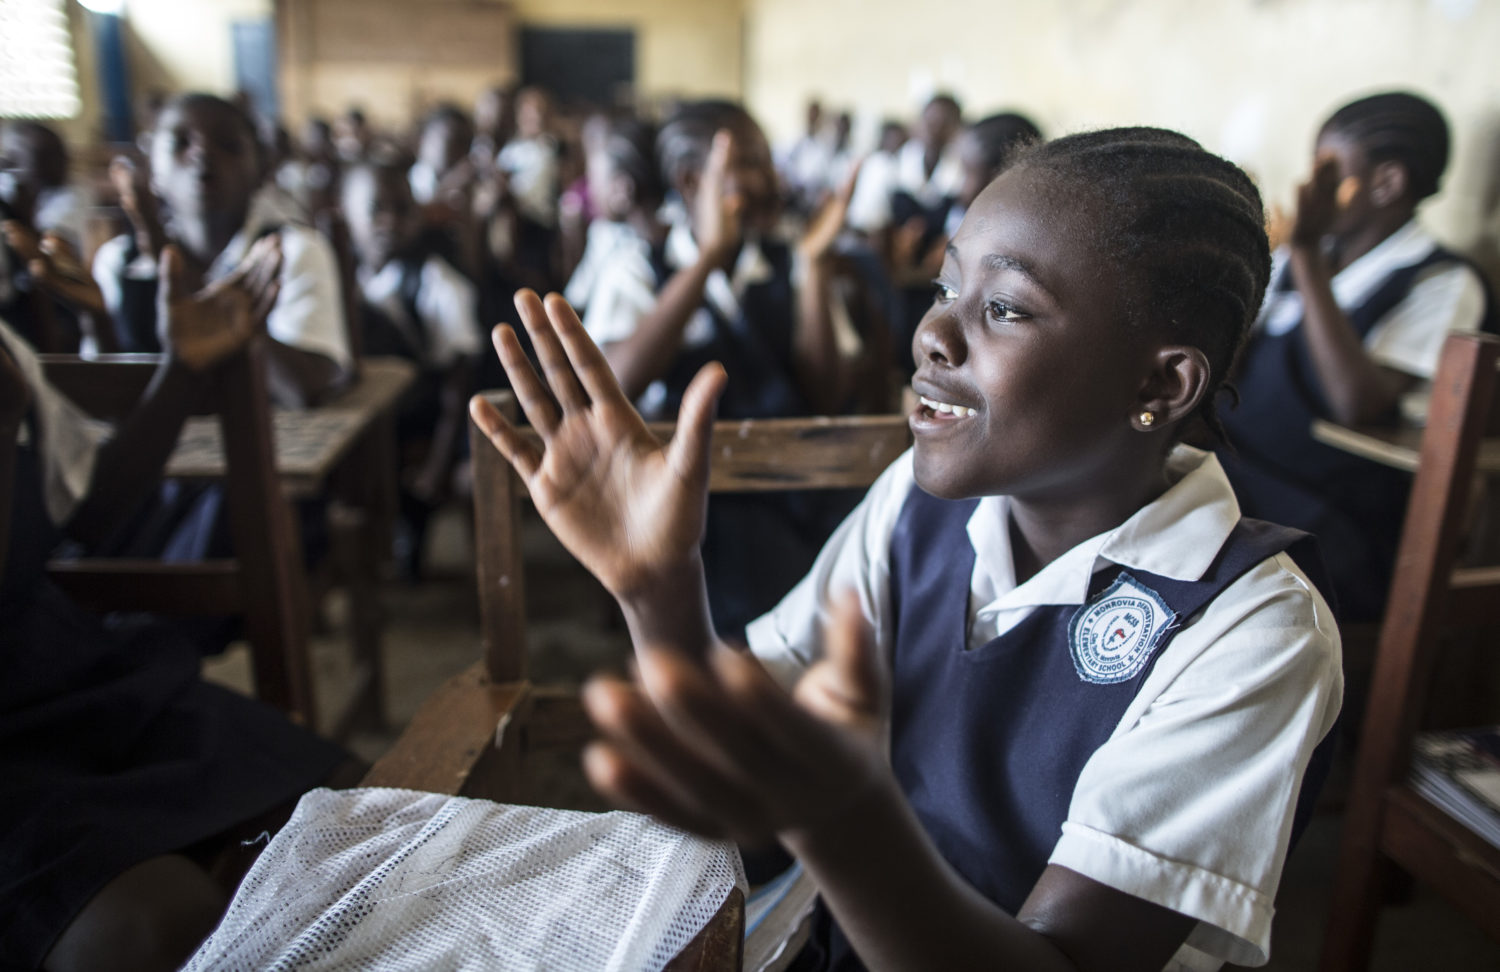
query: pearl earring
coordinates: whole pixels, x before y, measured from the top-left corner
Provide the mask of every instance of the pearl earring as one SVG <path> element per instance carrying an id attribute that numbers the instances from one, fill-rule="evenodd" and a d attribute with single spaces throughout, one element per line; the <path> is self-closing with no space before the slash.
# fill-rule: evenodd
<path id="1" fill-rule="evenodd" d="M 1151 427 L 1154 423 L 1156 419 L 1154 412 L 1147 410 L 1141 412 L 1138 417 L 1140 424 L 1144 427 Z"/>

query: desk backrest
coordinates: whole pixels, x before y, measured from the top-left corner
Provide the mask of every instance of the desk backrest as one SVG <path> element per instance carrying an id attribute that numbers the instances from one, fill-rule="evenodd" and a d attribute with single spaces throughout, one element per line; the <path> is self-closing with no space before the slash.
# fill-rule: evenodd
<path id="1" fill-rule="evenodd" d="M 906 415 L 887 415 L 728 420 L 715 422 L 711 455 L 709 492 L 735 492 L 862 488 L 870 485 L 911 443 Z M 490 679 L 498 684 L 526 678 L 524 588 L 519 529 L 520 499 L 524 489 L 506 461 L 471 420 L 470 426 L 475 499 L 476 567 L 481 609 L 482 647 Z M 515 419 L 516 407 L 510 391 L 486 393 L 506 417 Z M 672 423 L 652 423 L 652 432 L 665 439 L 674 431 Z"/>

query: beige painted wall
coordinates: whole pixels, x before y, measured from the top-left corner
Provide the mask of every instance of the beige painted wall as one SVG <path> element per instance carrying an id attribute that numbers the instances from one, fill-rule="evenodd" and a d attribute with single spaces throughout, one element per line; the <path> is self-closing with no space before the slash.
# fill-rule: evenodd
<path id="1" fill-rule="evenodd" d="M 869 129 L 885 114 L 909 117 L 936 86 L 957 92 L 971 117 L 1012 106 L 1033 115 L 1049 135 L 1104 125 L 1147 123 L 1180 129 L 1255 171 L 1271 199 L 1287 201 L 1307 165 L 1320 119 L 1353 95 L 1406 86 L 1441 103 L 1455 131 L 1454 157 L 1443 194 L 1428 204 L 1427 222 L 1446 239 L 1471 250 L 1498 229 L 1494 198 L 1500 165 L 1500 3 L 1495 0 L 1009 0 L 746 0 L 746 99 L 775 139 L 796 134 L 808 94 L 855 110 Z"/>
<path id="2" fill-rule="evenodd" d="M 514 7 L 520 26 L 581 27 L 629 27 L 637 32 L 636 64 L 639 94 L 647 99 L 680 96 L 742 96 L 742 19 L 745 0 L 515 0 Z"/>

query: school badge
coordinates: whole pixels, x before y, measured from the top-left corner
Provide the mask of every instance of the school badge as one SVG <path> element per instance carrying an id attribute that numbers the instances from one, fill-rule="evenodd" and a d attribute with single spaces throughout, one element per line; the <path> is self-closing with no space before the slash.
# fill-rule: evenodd
<path id="1" fill-rule="evenodd" d="M 1070 650 L 1076 671 L 1083 681 L 1099 684 L 1111 684 L 1129 680 L 1139 673 L 1150 660 L 1162 636 L 1176 617 L 1156 592 L 1122 572 L 1113 584 L 1074 614 L 1069 627 Z"/>

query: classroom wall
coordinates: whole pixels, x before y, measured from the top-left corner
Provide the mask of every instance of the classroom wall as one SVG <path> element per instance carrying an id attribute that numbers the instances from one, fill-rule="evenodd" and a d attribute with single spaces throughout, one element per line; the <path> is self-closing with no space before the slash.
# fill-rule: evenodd
<path id="1" fill-rule="evenodd" d="M 1496 204 L 1500 157 L 1500 2 L 1490 0 L 1187 0 L 884 0 L 746 0 L 745 98 L 775 139 L 794 137 L 802 123 L 806 97 L 816 93 L 829 106 L 855 109 L 869 138 L 882 115 L 910 118 L 934 88 L 958 93 L 970 118 L 1009 107 L 1032 114 L 1049 135 L 1104 125 L 1148 123 L 1181 129 L 1256 172 L 1270 198 L 1289 205 L 1294 187 L 1308 167 L 1311 143 L 1322 118 L 1353 95 L 1397 87 L 1412 88 L 1442 104 L 1455 131 L 1454 157 L 1442 196 L 1430 202 L 1424 218 L 1441 236 L 1466 249 L 1491 247 L 1500 225 Z"/>

